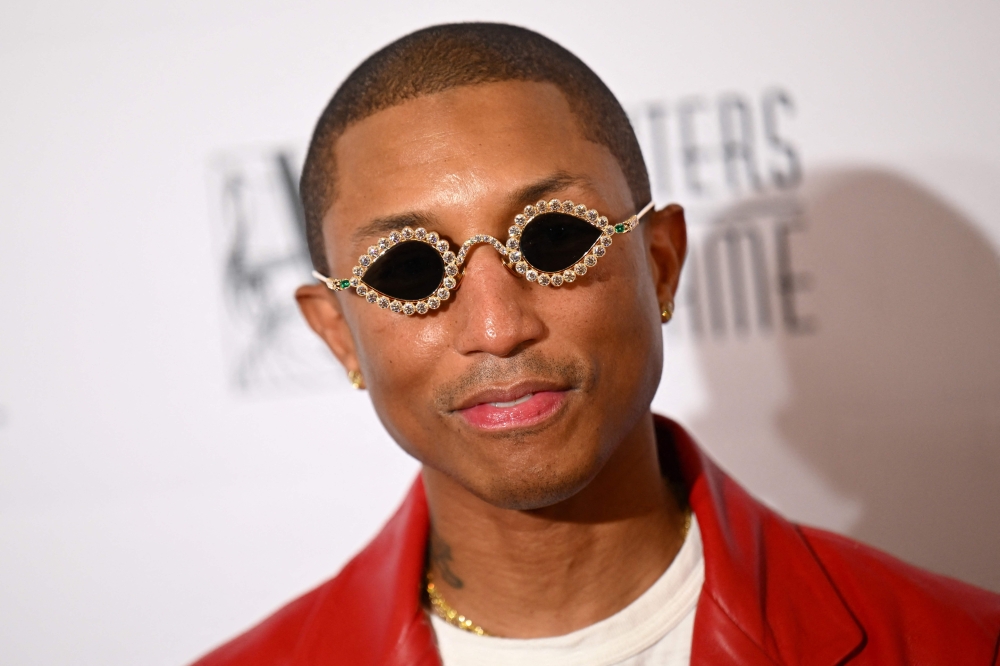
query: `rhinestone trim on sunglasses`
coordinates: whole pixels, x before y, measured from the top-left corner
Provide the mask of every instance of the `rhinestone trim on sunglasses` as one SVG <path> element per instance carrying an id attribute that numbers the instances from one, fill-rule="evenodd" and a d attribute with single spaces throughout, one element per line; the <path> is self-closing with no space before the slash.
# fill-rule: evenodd
<path id="1" fill-rule="evenodd" d="M 631 232 L 644 215 L 653 208 L 652 201 L 636 214 L 617 224 L 612 224 L 595 210 L 581 204 L 553 199 L 526 206 L 523 213 L 515 216 L 513 225 L 509 228 L 507 242 L 503 243 L 490 235 L 478 234 L 465 241 L 457 253 L 453 252 L 449 243 L 435 232 L 406 227 L 382 237 L 361 256 L 349 279 L 334 279 L 313 270 L 312 275 L 334 291 L 354 290 L 360 296 L 383 309 L 406 315 L 423 314 L 439 308 L 442 302 L 448 300 L 462 277 L 462 266 L 470 250 L 477 244 L 490 244 L 501 256 L 506 266 L 529 281 L 544 286 L 557 287 L 573 282 L 596 265 L 612 243 L 612 235 Z M 443 278 L 432 295 L 418 300 L 403 300 L 382 294 L 362 280 L 367 270 L 391 248 L 404 241 L 420 241 L 434 248 L 441 257 L 444 265 Z M 562 213 L 584 220 L 601 231 L 600 235 L 587 251 L 571 266 L 562 271 L 548 272 L 533 266 L 523 255 L 520 244 L 523 230 L 534 218 L 547 213 Z"/>

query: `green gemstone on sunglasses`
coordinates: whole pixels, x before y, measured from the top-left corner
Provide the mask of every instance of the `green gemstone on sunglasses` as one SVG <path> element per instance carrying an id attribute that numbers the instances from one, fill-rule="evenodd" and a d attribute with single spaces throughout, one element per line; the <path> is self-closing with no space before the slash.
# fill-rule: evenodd
<path id="1" fill-rule="evenodd" d="M 477 244 L 490 244 L 501 256 L 504 263 L 513 273 L 542 286 L 559 287 L 573 282 L 594 266 L 612 243 L 611 235 L 630 232 L 653 206 L 652 201 L 635 215 L 613 226 L 595 210 L 572 202 L 555 199 L 526 207 L 523 214 L 516 215 L 505 244 L 490 235 L 478 234 L 463 243 L 457 253 L 437 233 L 406 227 L 392 232 L 369 248 L 352 270 L 353 278 L 336 280 L 313 271 L 313 275 L 336 292 L 354 287 L 358 295 L 381 308 L 406 315 L 425 314 L 438 308 L 458 286 L 463 275 L 462 266 L 469 251 Z"/>

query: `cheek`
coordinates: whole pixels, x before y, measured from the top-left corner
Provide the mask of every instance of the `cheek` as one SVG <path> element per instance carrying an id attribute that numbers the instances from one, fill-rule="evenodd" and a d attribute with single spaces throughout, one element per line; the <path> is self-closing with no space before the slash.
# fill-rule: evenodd
<path id="1" fill-rule="evenodd" d="M 643 245 L 637 237 L 620 240 L 610 248 L 608 254 L 592 269 L 563 294 L 558 306 L 566 328 L 575 332 L 574 336 L 593 338 L 595 344 L 605 343 L 619 350 L 635 346 L 643 341 L 653 332 L 658 332 L 659 312 L 657 299 Z"/>
<path id="2" fill-rule="evenodd" d="M 603 400 L 617 401 L 623 399 L 642 401 L 658 385 L 662 363 L 662 337 L 658 303 L 643 245 L 638 238 L 629 238 L 620 242 L 586 275 L 563 294 L 558 304 L 559 320 L 551 329 L 561 331 L 562 344 L 574 347 L 589 356 L 599 373 L 598 392 Z"/>
<path id="3" fill-rule="evenodd" d="M 367 306 L 373 312 L 358 312 L 351 323 L 357 349 L 359 361 L 373 400 L 379 403 L 399 405 L 406 409 L 417 404 L 416 400 L 394 400 L 401 394 L 422 395 L 424 387 L 432 385 L 435 379 L 435 372 L 448 351 L 450 339 L 442 323 L 442 317 L 437 314 L 421 318 L 404 316 Z"/>
<path id="4" fill-rule="evenodd" d="M 640 230 L 636 230 L 620 242 L 618 258 L 621 262 L 622 276 L 627 275 L 629 285 L 643 305 L 651 303 L 654 308 L 656 307 L 656 292 L 652 267 L 645 237 Z"/>

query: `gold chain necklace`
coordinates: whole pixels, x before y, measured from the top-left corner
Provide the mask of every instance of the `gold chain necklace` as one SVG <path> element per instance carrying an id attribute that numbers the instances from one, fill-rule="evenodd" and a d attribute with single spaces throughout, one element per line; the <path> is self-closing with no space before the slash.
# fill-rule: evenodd
<path id="1" fill-rule="evenodd" d="M 459 613 L 446 602 L 436 587 L 429 569 L 426 574 L 426 589 L 432 608 L 437 616 L 454 626 L 477 635 L 484 636 L 491 635 L 480 626 L 473 623 L 471 619 Z M 692 513 L 689 507 L 685 512 L 685 521 L 682 536 L 682 544 L 686 540 L 692 521 Z"/>
<path id="2" fill-rule="evenodd" d="M 459 628 L 481 636 L 490 635 L 480 626 L 474 624 L 471 620 L 460 614 L 446 602 L 437 590 L 429 570 L 426 575 L 426 590 L 432 607 L 435 613 L 441 618 L 450 624 Z"/>

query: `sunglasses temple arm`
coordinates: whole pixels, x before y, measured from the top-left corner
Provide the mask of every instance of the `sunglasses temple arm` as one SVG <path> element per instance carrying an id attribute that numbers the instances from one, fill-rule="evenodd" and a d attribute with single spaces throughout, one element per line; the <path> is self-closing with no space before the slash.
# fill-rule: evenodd
<path id="1" fill-rule="evenodd" d="M 644 215 L 654 208 L 654 202 L 650 201 L 637 213 L 615 227 L 618 233 L 626 233 L 636 228 Z"/>
<path id="2" fill-rule="evenodd" d="M 341 285 L 342 281 L 333 279 L 322 274 L 315 270 L 312 271 L 312 276 L 323 283 L 331 290 L 336 291 L 341 291 L 345 289 Z"/>
<path id="3" fill-rule="evenodd" d="M 636 215 L 636 220 L 637 222 L 647 213 L 654 208 L 654 202 L 651 200 L 647 205 L 642 208 Z"/>

